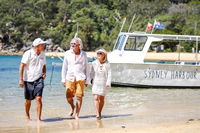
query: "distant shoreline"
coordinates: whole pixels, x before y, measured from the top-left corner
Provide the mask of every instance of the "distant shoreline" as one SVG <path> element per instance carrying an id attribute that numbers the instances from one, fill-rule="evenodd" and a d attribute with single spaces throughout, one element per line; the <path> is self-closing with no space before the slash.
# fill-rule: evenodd
<path id="1" fill-rule="evenodd" d="M 150 60 L 157 61 L 177 61 L 179 60 L 178 57 L 179 59 L 179 54 L 175 52 L 173 53 L 160 53 L 150 52 L 145 56 L 145 60 L 148 61 L 152 61 Z M 180 61 L 187 61 L 191 62 L 196 61 L 196 54 L 194 53 L 180 53 L 180 57 Z M 2 51 L 4 52 L 0 52 L 1 57 L 2 55 L 6 56 L 4 55 L 11 56 L 22 56 L 23 54 L 23 52 L 13 52 L 15 53 L 10 52 Z M 46 56 L 52 57 L 56 57 L 58 56 L 63 57 L 64 55 L 64 53 L 62 52 L 46 52 Z M 94 52 L 86 52 L 88 57 L 91 58 L 96 57 L 96 53 Z M 200 61 L 200 55 L 198 52 L 197 57 L 198 57 L 198 61 Z"/>

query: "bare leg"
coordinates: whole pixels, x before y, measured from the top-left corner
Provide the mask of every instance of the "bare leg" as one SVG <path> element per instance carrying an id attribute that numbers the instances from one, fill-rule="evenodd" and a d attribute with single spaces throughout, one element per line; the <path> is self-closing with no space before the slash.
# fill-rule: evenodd
<path id="1" fill-rule="evenodd" d="M 104 101 L 105 97 L 104 96 L 100 96 L 99 111 L 100 116 L 101 118 L 101 113 L 104 105 Z"/>
<path id="2" fill-rule="evenodd" d="M 72 96 L 67 93 L 69 92 L 66 92 L 66 98 L 69 104 L 70 104 L 71 110 L 69 113 L 70 116 L 73 116 L 75 106 L 73 101 L 73 97 Z"/>
<path id="3" fill-rule="evenodd" d="M 76 112 L 75 119 L 79 119 L 79 115 L 82 104 L 82 97 L 77 97 L 76 108 Z"/>
<path id="4" fill-rule="evenodd" d="M 29 120 L 30 120 L 30 114 L 29 113 L 31 105 L 31 100 L 25 100 L 25 105 L 26 119 Z"/>
<path id="5" fill-rule="evenodd" d="M 42 97 L 40 96 L 36 96 L 36 100 L 37 110 L 37 120 L 40 121 L 41 121 L 42 105 Z"/>
<path id="6" fill-rule="evenodd" d="M 94 95 L 94 102 L 96 114 L 97 119 L 99 116 L 100 118 L 100 113 L 99 115 L 100 109 L 100 107 L 99 100 L 100 102 L 99 95 Z"/>

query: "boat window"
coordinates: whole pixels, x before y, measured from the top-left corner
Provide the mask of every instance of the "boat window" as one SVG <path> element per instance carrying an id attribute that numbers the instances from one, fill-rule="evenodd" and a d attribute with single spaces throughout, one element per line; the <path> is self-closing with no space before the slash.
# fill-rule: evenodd
<path id="1" fill-rule="evenodd" d="M 115 49 L 121 50 L 126 37 L 126 35 L 123 35 L 119 36 L 116 44 L 114 48 Z"/>
<path id="2" fill-rule="evenodd" d="M 143 50 L 144 44 L 146 43 L 147 37 L 141 36 L 134 36 L 136 37 L 132 36 L 129 36 L 129 37 L 126 43 L 124 50 L 136 51 L 140 51 Z"/>

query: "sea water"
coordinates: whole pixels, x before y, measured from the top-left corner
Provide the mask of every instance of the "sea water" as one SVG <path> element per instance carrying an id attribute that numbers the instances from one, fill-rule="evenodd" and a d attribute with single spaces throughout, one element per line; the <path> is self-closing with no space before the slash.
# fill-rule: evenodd
<path id="1" fill-rule="evenodd" d="M 105 102 L 105 106 L 103 110 L 103 119 L 105 123 L 110 120 L 113 125 L 118 125 L 126 123 L 126 122 L 136 124 L 153 123 L 157 123 L 165 121 L 168 122 L 179 120 L 187 121 L 189 119 L 200 119 L 200 89 L 180 89 L 174 88 L 170 89 L 156 88 L 158 89 L 151 88 L 147 88 L 139 89 L 141 88 L 119 87 L 112 87 L 108 92 L 106 96 Z M 0 129 L 7 128 L 20 127 L 24 127 L 23 123 L 25 118 L 24 107 L 24 89 L 19 87 L 19 67 L 21 59 L 21 56 L 0 56 Z M 58 122 L 62 120 L 71 121 L 67 119 L 67 115 L 70 110 L 69 105 L 66 101 L 65 95 L 66 89 L 60 84 L 61 78 L 61 66 L 52 66 L 52 63 L 55 62 L 62 63 L 61 59 L 47 57 L 47 77 L 45 81 L 45 87 L 43 93 L 43 107 L 42 118 L 44 122 Z M 93 102 L 93 98 L 91 90 L 91 86 L 85 88 L 85 94 L 81 111 L 80 115 L 80 119 L 95 119 L 95 111 Z M 32 101 L 31 112 L 31 118 L 36 121 L 36 108 L 35 101 Z M 110 122 L 108 125 L 104 124 L 105 127 L 110 127 Z M 118 121 L 114 121 L 118 118 L 121 119 Z M 85 125 L 84 128 L 88 128 Z"/>

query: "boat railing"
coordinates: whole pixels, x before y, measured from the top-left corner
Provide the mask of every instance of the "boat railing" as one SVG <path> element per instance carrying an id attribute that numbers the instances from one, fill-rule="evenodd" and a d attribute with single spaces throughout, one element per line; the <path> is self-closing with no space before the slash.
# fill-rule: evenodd
<path id="1" fill-rule="evenodd" d="M 179 65 L 185 65 L 185 62 L 181 61 L 175 61 L 174 64 Z"/>

